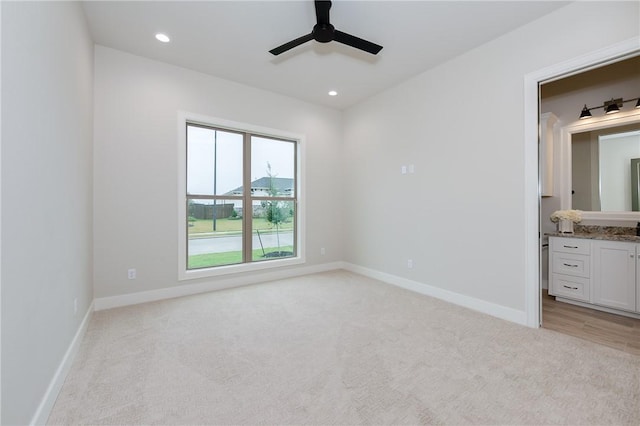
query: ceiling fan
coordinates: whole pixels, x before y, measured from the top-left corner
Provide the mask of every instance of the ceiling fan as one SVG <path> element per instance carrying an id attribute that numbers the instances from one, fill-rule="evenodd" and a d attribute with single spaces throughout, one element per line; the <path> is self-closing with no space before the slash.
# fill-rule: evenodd
<path id="1" fill-rule="evenodd" d="M 273 55 L 278 55 L 311 40 L 314 40 L 321 43 L 327 43 L 331 41 L 335 41 L 375 55 L 382 49 L 382 46 L 343 32 L 338 30 L 330 23 L 329 14 L 329 10 L 331 7 L 331 1 L 326 1 L 316 0 L 315 4 L 317 23 L 313 28 L 312 32 L 303 36 L 286 43 L 269 51 Z"/>

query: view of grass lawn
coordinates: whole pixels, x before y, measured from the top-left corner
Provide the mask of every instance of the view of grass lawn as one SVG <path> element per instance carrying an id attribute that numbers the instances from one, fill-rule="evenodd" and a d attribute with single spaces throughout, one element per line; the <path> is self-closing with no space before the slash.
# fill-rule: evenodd
<path id="1" fill-rule="evenodd" d="M 188 263 L 188 269 L 194 269 L 203 268 L 224 265 L 228 265 L 240 263 L 242 262 L 242 251 L 232 251 L 234 252 L 212 253 L 189 256 Z M 260 260 L 266 254 L 278 251 L 284 251 L 293 252 L 293 246 L 288 246 L 265 248 L 264 252 L 260 249 L 253 250 L 252 256 L 254 260 Z"/>
<path id="2" fill-rule="evenodd" d="M 242 232 L 243 219 L 235 219 L 225 218 L 225 219 L 216 219 L 216 232 Z M 213 232 L 213 221 L 210 219 L 206 220 L 196 219 L 197 220 L 189 222 L 194 225 L 188 227 L 188 233 L 191 235 L 203 233 L 209 233 Z M 275 225 L 267 221 L 266 218 L 261 217 L 257 218 L 252 218 L 253 230 L 275 230 Z M 289 230 L 293 229 L 293 222 L 289 221 L 279 225 L 280 230 Z"/>

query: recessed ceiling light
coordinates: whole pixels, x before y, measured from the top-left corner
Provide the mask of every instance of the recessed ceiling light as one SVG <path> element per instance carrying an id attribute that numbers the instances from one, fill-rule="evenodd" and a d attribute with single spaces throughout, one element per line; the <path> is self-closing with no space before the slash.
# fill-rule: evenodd
<path id="1" fill-rule="evenodd" d="M 161 33 L 157 33 L 155 36 L 156 39 L 160 41 L 160 42 L 167 43 L 171 40 L 170 39 L 167 35 Z"/>
<path id="2" fill-rule="evenodd" d="M 338 91 L 332 90 L 328 92 L 328 95 L 331 96 L 337 96 L 338 93 L 336 92 Z"/>

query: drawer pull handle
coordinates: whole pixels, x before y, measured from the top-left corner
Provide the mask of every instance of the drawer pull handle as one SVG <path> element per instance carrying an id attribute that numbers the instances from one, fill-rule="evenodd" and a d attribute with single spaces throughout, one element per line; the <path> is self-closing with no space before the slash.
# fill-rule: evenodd
<path id="1" fill-rule="evenodd" d="M 577 287 L 573 287 L 565 285 L 563 285 L 563 287 L 569 289 L 573 290 L 577 290 L 579 288 Z"/>
<path id="2" fill-rule="evenodd" d="M 567 248 L 576 249 L 579 247 L 577 246 L 571 246 L 565 245 L 562 247 Z"/>
<path id="3" fill-rule="evenodd" d="M 578 265 L 569 264 L 565 263 L 563 263 L 564 266 L 571 267 L 578 267 Z"/>

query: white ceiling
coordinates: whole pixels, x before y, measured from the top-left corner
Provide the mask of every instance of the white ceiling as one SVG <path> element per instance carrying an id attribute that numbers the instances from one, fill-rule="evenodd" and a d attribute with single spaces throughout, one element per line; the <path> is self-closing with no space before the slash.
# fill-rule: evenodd
<path id="1" fill-rule="evenodd" d="M 95 43 L 322 105 L 343 109 L 563 6 L 569 2 L 540 1 L 334 1 L 330 12 L 331 22 L 337 29 L 385 46 L 378 55 L 374 56 L 335 42 L 323 44 L 312 41 L 277 57 L 267 51 L 288 41 L 310 32 L 316 21 L 313 1 L 264 1 L 88 1 L 83 4 Z M 158 32 L 166 33 L 173 40 L 167 44 L 158 42 L 153 36 Z M 332 89 L 340 92 L 337 97 L 329 97 L 326 93 Z"/>

